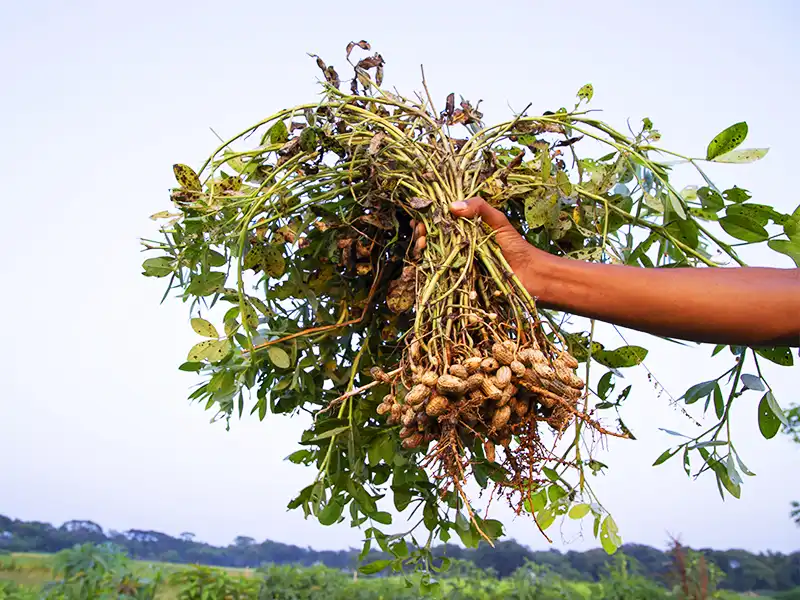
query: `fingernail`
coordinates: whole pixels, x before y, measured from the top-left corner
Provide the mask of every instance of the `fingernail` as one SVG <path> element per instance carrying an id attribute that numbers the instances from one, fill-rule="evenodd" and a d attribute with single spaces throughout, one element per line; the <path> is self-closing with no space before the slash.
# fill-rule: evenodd
<path id="1" fill-rule="evenodd" d="M 463 201 L 458 201 L 451 203 L 450 208 L 454 210 L 462 210 L 467 208 L 467 203 Z"/>

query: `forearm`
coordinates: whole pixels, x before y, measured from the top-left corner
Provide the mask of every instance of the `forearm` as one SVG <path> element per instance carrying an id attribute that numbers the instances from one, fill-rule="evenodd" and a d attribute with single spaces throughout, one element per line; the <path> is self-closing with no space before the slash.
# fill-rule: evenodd
<path id="1" fill-rule="evenodd" d="M 531 292 L 538 296 L 542 305 L 658 335 L 696 341 L 742 345 L 800 345 L 800 269 L 737 268 L 665 269 L 647 269 L 617 265 L 594 264 L 546 256 L 531 261 L 522 280 L 531 282 Z"/>

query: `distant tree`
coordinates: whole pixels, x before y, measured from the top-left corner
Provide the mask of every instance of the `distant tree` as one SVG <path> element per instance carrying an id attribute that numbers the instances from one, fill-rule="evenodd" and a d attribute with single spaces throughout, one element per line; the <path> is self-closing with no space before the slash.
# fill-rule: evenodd
<path id="1" fill-rule="evenodd" d="M 195 538 L 196 537 L 194 533 L 190 532 L 183 532 L 179 534 L 179 538 L 183 541 L 186 542 L 193 542 Z"/>
<path id="2" fill-rule="evenodd" d="M 234 546 L 242 548 L 251 546 L 255 543 L 255 539 L 251 537 L 239 535 L 234 540 Z"/>

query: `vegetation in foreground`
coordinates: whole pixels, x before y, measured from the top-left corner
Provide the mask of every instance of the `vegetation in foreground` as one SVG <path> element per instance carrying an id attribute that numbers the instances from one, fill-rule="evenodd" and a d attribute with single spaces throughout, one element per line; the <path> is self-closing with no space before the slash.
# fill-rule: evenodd
<path id="1" fill-rule="evenodd" d="M 259 542 L 248 536 L 238 536 L 229 546 L 215 546 L 196 540 L 192 533 L 185 532 L 176 537 L 158 531 L 133 529 L 123 532 L 107 531 L 92 521 L 71 520 L 57 527 L 47 523 L 18 520 L 0 515 L 0 551 L 25 553 L 24 564 L 28 564 L 35 553 L 54 553 L 80 544 L 115 545 L 131 557 L 152 563 L 162 563 L 162 570 L 173 569 L 169 564 L 187 563 L 223 567 L 256 568 L 265 564 L 290 564 L 296 567 L 323 565 L 338 571 L 351 572 L 359 567 L 358 550 L 320 551 L 267 540 Z M 443 557 L 502 579 L 513 577 L 518 570 L 528 564 L 537 565 L 566 580 L 598 583 L 613 565 L 613 558 L 600 548 L 580 552 L 534 551 L 514 541 L 497 542 L 494 548 L 483 542 L 474 550 L 449 544 L 433 547 L 434 563 L 438 564 Z M 705 561 L 721 573 L 720 587 L 737 592 L 790 590 L 800 585 L 800 551 L 788 554 L 770 552 L 757 554 L 735 549 L 723 550 L 700 549 Z M 662 586 L 670 586 L 674 558 L 673 553 L 644 545 L 626 544 L 620 549 L 636 566 L 636 573 Z M 365 561 L 386 561 L 391 555 L 372 551 Z"/>
<path id="2" fill-rule="evenodd" d="M 388 577 L 358 575 L 320 565 L 305 567 L 285 565 L 266 565 L 256 570 L 230 569 L 133 561 L 112 544 L 82 544 L 54 555 L 10 554 L 0 557 L 0 600 L 59 600 L 118 599 L 141 600 L 171 599 L 188 600 L 259 600 L 276 599 L 297 600 L 318 598 L 356 600 L 437 597 L 468 600 L 514 599 L 547 600 L 658 600 L 662 599 L 701 600 L 732 600 L 756 595 L 741 596 L 733 592 L 716 589 L 723 573 L 700 554 L 675 545 L 669 586 L 661 585 L 641 575 L 639 562 L 619 552 L 597 583 L 570 581 L 543 566 L 528 562 L 505 579 L 499 579 L 493 569 L 481 569 L 466 561 L 455 560 L 441 570 L 437 579 L 418 574 Z M 771 596 L 785 600 L 800 599 L 800 589 Z"/>

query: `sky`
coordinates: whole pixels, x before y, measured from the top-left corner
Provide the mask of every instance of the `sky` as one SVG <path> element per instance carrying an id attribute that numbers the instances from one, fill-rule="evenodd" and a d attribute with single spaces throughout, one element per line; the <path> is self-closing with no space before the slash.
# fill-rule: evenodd
<path id="1" fill-rule="evenodd" d="M 307 421 L 278 415 L 232 422 L 230 433 L 185 399 L 196 377 L 176 370 L 197 338 L 188 325 L 188 308 L 175 299 L 159 305 L 164 281 L 141 277 L 140 237 L 153 237 L 157 227 L 147 216 L 169 207 L 173 162 L 199 165 L 218 143 L 210 128 L 226 138 L 279 109 L 316 99 L 318 72 L 309 51 L 340 67 L 347 41 L 365 38 L 386 58 L 386 82 L 407 93 L 420 89 L 420 63 L 435 99 L 452 91 L 482 103 L 487 122 L 504 120 L 531 101 L 533 113 L 570 104 L 583 83 L 595 85 L 594 107 L 619 128 L 648 116 L 663 134 L 662 145 L 699 156 L 716 133 L 742 119 L 750 125 L 749 146 L 772 148 L 764 161 L 746 166 L 713 165 L 708 171 L 723 187 L 734 183 L 751 191 L 756 200 L 790 213 L 800 201 L 792 182 L 800 127 L 791 112 L 799 96 L 800 45 L 795 30 L 800 10 L 792 1 L 552 2 L 323 2 L 207 1 L 69 2 L 29 1 L 0 3 L 0 170 L 3 217 L 0 223 L 0 312 L 4 334 L 0 346 L 0 515 L 59 523 L 71 519 L 92 519 L 108 529 L 153 529 L 175 535 L 186 530 L 213 544 L 229 544 L 237 534 L 328 550 L 355 547 L 363 538 L 346 523 L 327 528 L 284 507 L 314 476 L 313 470 L 287 462 Z M 593 484 L 627 541 L 665 547 L 672 534 L 691 546 L 789 552 L 800 549 L 800 530 L 788 520 L 789 501 L 800 498 L 800 449 L 783 436 L 763 440 L 756 425 L 757 393 L 744 394 L 733 408 L 733 431 L 738 448 L 755 477 L 746 479 L 741 500 L 721 501 L 712 478 L 690 481 L 676 462 L 653 468 L 651 463 L 673 440 L 658 427 L 691 431 L 691 424 L 648 383 L 643 367 L 625 372 L 634 390 L 622 414 L 638 441 L 612 440 L 598 457 L 611 468 Z M 673 397 L 728 366 L 710 356 L 711 347 L 684 348 L 626 331 L 628 341 L 652 348 L 646 364 Z M 492 515 L 506 522 L 509 535 L 534 549 L 580 550 L 598 546 L 590 533 L 570 524 L 555 533 L 552 547 L 539 535 L 533 522 L 500 509 Z M 796 402 L 800 368 L 767 367 L 765 373 L 783 406 Z M 770 251 L 746 254 L 753 265 L 791 267 L 791 261 Z"/>

